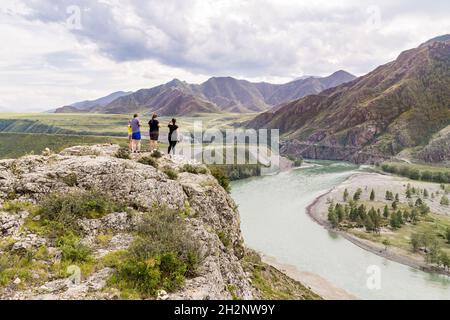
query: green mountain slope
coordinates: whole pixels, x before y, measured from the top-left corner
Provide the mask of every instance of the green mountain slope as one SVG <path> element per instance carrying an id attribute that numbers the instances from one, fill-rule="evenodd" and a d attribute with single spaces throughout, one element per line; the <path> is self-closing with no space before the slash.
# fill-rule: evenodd
<path id="1" fill-rule="evenodd" d="M 357 162 L 372 162 L 393 156 L 406 148 L 427 144 L 434 134 L 450 124 L 450 41 L 445 37 L 424 44 L 417 48 L 403 52 L 395 61 L 382 66 L 365 76 L 348 83 L 290 103 L 275 111 L 264 113 L 248 123 L 248 127 L 261 128 L 279 128 L 285 140 L 282 150 L 286 153 L 296 154 L 311 158 L 346 160 Z"/>

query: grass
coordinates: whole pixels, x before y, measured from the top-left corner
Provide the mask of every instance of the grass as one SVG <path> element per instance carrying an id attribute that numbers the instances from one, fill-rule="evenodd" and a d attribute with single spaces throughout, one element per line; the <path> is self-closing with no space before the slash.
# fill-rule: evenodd
<path id="1" fill-rule="evenodd" d="M 403 249 L 404 250 L 410 252 L 412 251 L 411 238 L 412 234 L 416 233 L 423 234 L 434 234 L 439 241 L 442 250 L 450 254 L 450 244 L 445 240 L 445 235 L 447 228 L 450 228 L 450 218 L 433 214 L 429 214 L 427 217 L 423 218 L 416 224 L 407 224 L 398 229 L 394 232 L 388 233 L 384 233 L 380 235 L 365 232 L 358 230 L 349 231 L 359 237 L 379 243 L 383 244 L 384 239 L 388 239 L 391 246 Z"/>
<path id="2" fill-rule="evenodd" d="M 78 219 L 86 218 L 91 219 L 99 218 L 107 214 L 126 210 L 126 206 L 114 200 L 107 195 L 95 190 L 87 192 L 77 191 L 70 193 L 63 194 L 55 193 L 49 195 L 41 201 L 38 207 L 34 209 L 32 214 L 26 221 L 26 227 L 31 230 L 40 234 L 55 237 L 60 237 L 72 233 L 79 236 L 81 230 L 77 222 Z M 42 218 L 38 221 L 33 221 L 33 217 L 38 215 Z"/>
<path id="3" fill-rule="evenodd" d="M 39 113 L 19 114 L 21 113 L 0 113 L 0 132 L 52 133 L 73 134 L 105 136 L 110 136 L 127 137 L 127 124 L 132 115 L 125 114 L 121 115 L 105 114 L 61 114 Z M 253 114 L 201 114 L 191 117 L 177 117 L 178 123 L 187 131 L 192 131 L 195 122 L 202 121 L 203 129 L 215 127 L 224 128 L 232 128 L 234 123 L 246 121 L 255 115 Z M 167 125 L 172 117 L 160 117 L 161 129 L 161 134 L 167 134 L 168 130 Z M 142 114 L 140 118 L 143 123 L 143 130 L 147 131 L 147 123 L 150 117 Z"/>
<path id="4" fill-rule="evenodd" d="M 177 180 L 178 178 L 178 174 L 176 170 L 168 166 L 167 166 L 162 169 L 163 173 L 165 173 L 170 180 Z"/>
<path id="5" fill-rule="evenodd" d="M 142 158 L 137 161 L 142 164 L 151 166 L 155 168 L 158 168 L 158 164 L 157 160 L 153 157 L 146 156 Z"/>
<path id="6" fill-rule="evenodd" d="M 223 187 L 226 192 L 230 193 L 231 191 L 230 179 L 228 177 L 222 169 L 218 167 L 214 166 L 210 166 L 209 168 L 212 175 L 215 177 L 219 184 L 220 185 Z"/>
<path id="7" fill-rule="evenodd" d="M 66 148 L 77 145 L 87 145 L 109 143 L 119 144 L 125 146 L 127 143 L 127 139 L 107 137 L 79 136 L 69 135 L 32 134 L 12 133 L 0 133 L 0 159 L 17 158 L 29 154 L 39 154 L 46 148 L 48 148 L 55 152 L 59 152 Z"/>
<path id="8" fill-rule="evenodd" d="M 194 165 L 188 164 L 186 164 L 180 168 L 180 172 L 187 172 L 193 174 L 207 174 L 208 172 L 208 170 L 203 166 Z"/>
<path id="9" fill-rule="evenodd" d="M 187 277 L 195 276 L 201 257 L 198 245 L 191 233 L 187 231 L 185 221 L 178 211 L 160 208 L 148 214 L 138 228 L 136 239 L 129 250 L 105 257 L 105 264 L 116 269 L 116 271 L 109 281 L 109 286 L 120 290 L 123 298 L 136 297 L 136 295 L 142 298 L 155 297 L 159 290 L 163 289 L 171 292 L 181 287 Z"/>

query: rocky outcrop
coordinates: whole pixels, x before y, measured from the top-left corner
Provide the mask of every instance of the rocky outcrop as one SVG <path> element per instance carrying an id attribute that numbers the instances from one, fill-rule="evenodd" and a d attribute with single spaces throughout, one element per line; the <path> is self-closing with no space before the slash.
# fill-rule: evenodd
<path id="1" fill-rule="evenodd" d="M 440 164 L 450 166 L 450 126 L 449 126 L 443 130 L 435 137 L 421 150 L 417 153 L 417 158 L 422 161 L 435 164 Z"/>
<path id="2" fill-rule="evenodd" d="M 27 156 L 19 159 L 0 161 L 0 206 L 11 200 L 24 202 L 37 203 L 50 193 L 67 193 L 75 191 L 99 190 L 116 200 L 124 202 L 138 213 L 131 215 L 126 212 L 115 212 L 98 219 L 80 219 L 78 223 L 84 234 L 83 243 L 94 249 L 94 257 L 100 258 L 111 252 L 127 248 L 133 242 L 133 231 L 145 212 L 157 206 L 181 210 L 189 209 L 189 215 L 186 219 L 188 228 L 192 231 L 204 257 L 197 277 L 188 280 L 182 290 L 168 294 L 161 294 L 166 299 L 231 299 L 232 295 L 227 288 L 233 287 L 233 295 L 246 299 L 255 298 L 255 289 L 251 286 L 250 275 L 245 272 L 240 261 L 245 252 L 237 206 L 228 194 L 218 183 L 215 178 L 208 174 L 191 174 L 178 169 L 191 162 L 179 157 L 170 158 L 165 156 L 157 160 L 160 168 L 169 167 L 179 172 L 177 180 L 172 180 L 161 170 L 136 162 L 146 154 L 134 155 L 132 160 L 126 160 L 113 157 L 119 147 L 112 145 L 99 145 L 90 147 L 75 147 L 67 149 L 59 154 L 49 154 L 38 156 Z M 69 279 L 49 279 L 38 287 L 20 286 L 20 277 L 0 291 L 0 297 L 6 299 L 112 299 L 118 297 L 117 293 L 104 291 L 107 280 L 113 270 L 109 268 L 103 268 L 94 272 L 80 282 L 75 283 Z M 24 211 L 19 213 L 0 209 L 0 250 L 37 250 L 45 244 L 48 248 L 48 255 L 56 262 L 61 254 L 51 241 L 32 232 L 24 222 L 30 213 Z M 97 236 L 107 231 L 111 235 L 106 244 L 98 245 Z M 32 219 L 39 220 L 39 215 Z"/>

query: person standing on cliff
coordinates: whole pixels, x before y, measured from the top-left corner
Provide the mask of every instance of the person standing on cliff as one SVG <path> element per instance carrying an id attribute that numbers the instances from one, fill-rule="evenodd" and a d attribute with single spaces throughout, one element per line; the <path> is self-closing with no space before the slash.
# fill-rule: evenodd
<path id="1" fill-rule="evenodd" d="M 131 121 L 132 133 L 132 152 L 135 153 L 139 153 L 141 150 L 141 133 L 140 128 L 141 126 L 138 113 L 137 115 L 136 113 Z"/>
<path id="2" fill-rule="evenodd" d="M 173 152 L 174 156 L 175 154 L 175 148 L 179 140 L 178 128 L 179 128 L 177 124 L 176 126 L 176 119 L 172 119 L 168 126 L 169 128 L 168 142 L 169 142 L 168 152 L 169 156 L 172 150 Z"/>
<path id="3" fill-rule="evenodd" d="M 133 133 L 132 131 L 131 120 L 129 120 L 128 125 L 128 133 L 129 147 L 129 151 L 132 151 L 133 150 L 132 133 Z"/>
<path id="4" fill-rule="evenodd" d="M 149 122 L 150 144 L 150 152 L 151 152 L 158 149 L 159 131 L 160 125 L 158 120 L 157 119 L 157 114 L 153 114 L 152 118 Z"/>

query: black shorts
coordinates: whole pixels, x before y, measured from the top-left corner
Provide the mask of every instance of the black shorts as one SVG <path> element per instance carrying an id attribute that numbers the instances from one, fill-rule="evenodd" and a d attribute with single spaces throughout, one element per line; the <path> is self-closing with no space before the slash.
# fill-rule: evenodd
<path id="1" fill-rule="evenodd" d="M 159 139 L 159 132 L 150 132 L 150 140 L 153 141 L 158 141 Z"/>

